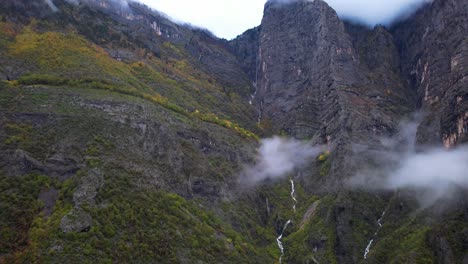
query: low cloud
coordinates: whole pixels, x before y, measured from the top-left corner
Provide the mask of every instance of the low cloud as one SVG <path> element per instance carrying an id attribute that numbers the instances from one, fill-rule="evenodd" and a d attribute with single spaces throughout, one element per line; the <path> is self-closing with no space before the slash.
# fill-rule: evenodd
<path id="1" fill-rule="evenodd" d="M 389 25 L 397 21 L 408 17 L 411 15 L 424 5 L 432 2 L 434 0 L 354 0 L 323 0 L 326 2 L 335 10 L 342 19 L 350 20 L 354 22 L 367 25 L 372 27 L 378 24 Z M 281 3 L 283 4 L 298 1 L 305 1 L 303 0 L 270 0 L 270 2 Z"/>
<path id="2" fill-rule="evenodd" d="M 323 147 L 315 146 L 305 142 L 292 139 L 277 137 L 262 140 L 258 153 L 256 164 L 245 169 L 240 179 L 244 182 L 254 184 L 269 179 L 279 179 L 285 177 L 295 169 L 299 168 L 311 161 L 323 151 Z"/>
<path id="3" fill-rule="evenodd" d="M 468 146 L 460 146 L 451 150 L 447 150 L 441 147 L 417 149 L 414 146 L 418 124 L 416 121 L 406 123 L 401 126 L 400 133 L 394 138 L 381 139 L 385 150 L 373 153 L 377 164 L 372 168 L 363 169 L 351 178 L 349 182 L 350 186 L 363 189 L 388 191 L 405 190 L 411 190 L 423 207 L 429 207 L 439 201 L 445 201 L 450 200 L 456 196 L 459 190 L 463 189 L 468 190 Z"/>
<path id="4" fill-rule="evenodd" d="M 59 10 L 58 9 L 55 5 L 52 0 L 45 0 L 45 3 L 49 6 L 51 10 L 55 12 Z"/>
<path id="5" fill-rule="evenodd" d="M 346 19 L 372 26 L 379 24 L 389 25 L 398 20 L 406 18 L 411 15 L 424 5 L 432 2 L 432 0 L 370 0 L 326 0 L 327 3 L 335 9 L 340 17 Z"/>

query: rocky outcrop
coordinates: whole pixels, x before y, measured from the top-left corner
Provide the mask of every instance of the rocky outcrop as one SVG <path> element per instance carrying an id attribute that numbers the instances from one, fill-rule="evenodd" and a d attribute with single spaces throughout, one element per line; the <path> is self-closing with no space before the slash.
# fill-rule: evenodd
<path id="1" fill-rule="evenodd" d="M 95 198 L 97 194 L 98 189 L 101 188 L 104 182 L 103 174 L 99 170 L 93 169 L 88 172 L 89 173 L 85 177 L 81 178 L 81 182 L 77 189 L 73 195 L 73 201 L 76 207 L 83 206 L 81 205 L 95 206 Z"/>
<path id="2" fill-rule="evenodd" d="M 79 207 L 72 209 L 72 211 L 62 218 L 61 222 L 60 223 L 60 228 L 64 233 L 77 232 L 84 232 L 88 231 L 91 227 L 92 223 L 92 217 L 85 211 L 82 208 Z"/>
<path id="3" fill-rule="evenodd" d="M 74 232 L 83 232 L 88 231 L 91 227 L 93 221 L 91 215 L 82 208 L 82 206 L 95 206 L 95 198 L 97 194 L 99 188 L 101 188 L 104 182 L 103 173 L 96 169 L 91 169 L 87 174 L 87 175 L 81 178 L 80 183 L 73 195 L 73 199 L 74 207 L 69 213 L 62 218 L 60 224 L 60 228 L 63 232 L 67 233 Z"/>

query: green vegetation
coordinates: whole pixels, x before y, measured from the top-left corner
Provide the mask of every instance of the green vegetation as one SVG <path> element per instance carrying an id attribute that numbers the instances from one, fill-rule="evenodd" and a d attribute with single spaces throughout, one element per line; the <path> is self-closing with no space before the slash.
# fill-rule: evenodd
<path id="1" fill-rule="evenodd" d="M 60 220 L 71 208 L 71 199 L 79 178 L 71 179 L 64 184 L 61 190 L 60 198 L 55 207 L 53 215 L 47 219 L 40 215 L 35 218 L 29 233 L 29 247 L 15 258 L 22 262 L 49 262 L 58 263 L 79 257 L 82 262 L 96 261 L 100 263 L 127 262 L 149 263 L 147 262 L 174 263 L 181 259 L 193 262 L 202 259 L 208 262 L 227 262 L 246 263 L 256 259 L 264 259 L 268 257 L 259 252 L 240 235 L 234 231 L 213 214 L 203 208 L 194 201 L 188 201 L 178 195 L 156 190 L 148 190 L 136 191 L 129 180 L 129 176 L 122 172 L 116 175 L 106 176 L 104 187 L 100 189 L 95 201 L 101 206 L 87 206 L 83 209 L 93 217 L 93 224 L 89 232 L 75 233 L 63 233 L 59 228 Z M 35 197 L 33 192 L 28 198 Z M 10 185 L 5 186 L 10 189 Z"/>
<path id="2" fill-rule="evenodd" d="M 413 219 L 392 232 L 387 236 L 380 240 L 371 253 L 371 257 L 380 263 L 427 263 L 427 264 L 436 263 L 431 249 L 428 243 L 428 233 L 431 229 L 429 226 L 421 225 L 417 219 Z"/>
<path id="3" fill-rule="evenodd" d="M 212 113 L 206 114 L 201 113 L 197 110 L 192 113 L 187 112 L 186 110 L 171 102 L 166 98 L 158 94 L 152 95 L 142 93 L 135 89 L 128 89 L 113 85 L 104 81 L 89 79 L 69 80 L 47 75 L 31 75 L 29 76 L 24 76 L 18 79 L 17 83 L 21 85 L 40 85 L 61 86 L 65 86 L 63 85 L 82 87 L 94 89 L 102 89 L 124 94 L 138 97 L 158 104 L 172 111 L 188 116 L 193 116 L 203 121 L 215 124 L 236 131 L 241 135 L 259 140 L 259 137 L 255 134 L 230 121 L 221 119 Z"/>
<path id="4" fill-rule="evenodd" d="M 321 199 L 314 217 L 305 222 L 303 227 L 299 227 L 299 229 L 287 237 L 285 239 L 285 245 L 287 248 L 285 261 L 293 263 L 303 263 L 312 262 L 313 257 L 321 263 L 337 263 L 335 252 L 336 235 L 335 232 L 334 222 L 329 219 L 332 212 L 333 204 L 334 201 L 332 196 L 328 196 Z M 314 248 L 321 249 L 321 251 L 314 253 Z M 315 201 L 315 197 L 311 202 Z"/>
<path id="5" fill-rule="evenodd" d="M 190 115 L 181 115 L 171 111 L 164 111 L 160 104 L 153 104 L 150 100 L 104 89 L 94 89 L 86 86 L 91 82 L 63 85 L 64 89 L 51 86 L 50 81 L 48 86 L 38 85 L 7 87 L 0 91 L 0 97 L 9 98 L 0 108 L 29 114 L 23 119 L 7 120 L 0 128 L 0 148 L 6 152 L 20 149 L 42 164 L 58 153 L 82 162 L 84 168 L 62 183 L 56 183 L 52 178 L 46 177 L 60 193 L 50 217 L 39 214 L 43 206 L 37 199 L 37 193 L 51 185 L 35 185 L 27 201 L 32 210 L 22 209 L 12 202 L 4 205 L 13 211 L 18 210 L 26 212 L 28 222 L 20 232 L 15 229 L 2 229 L 12 240 L 5 241 L 10 248 L 0 261 L 7 263 L 22 263 L 65 262 L 70 259 L 83 258 L 84 262 L 97 261 L 101 263 L 119 261 L 145 263 L 154 262 L 172 263 L 185 259 L 190 262 L 197 261 L 247 263 L 251 261 L 259 263 L 270 263 L 274 260 L 268 249 L 261 248 L 241 230 L 234 230 L 229 221 L 223 221 L 205 205 L 206 201 L 198 199 L 189 200 L 171 192 L 182 184 L 187 184 L 186 173 L 196 177 L 216 181 L 217 185 L 230 181 L 233 174 L 233 165 L 223 152 L 202 155 L 198 147 L 188 140 L 174 143 L 174 139 L 167 144 L 169 151 L 176 150 L 183 160 L 185 171 L 175 172 L 163 155 L 148 159 L 140 144 L 159 147 L 188 125 L 207 138 L 220 144 L 214 149 L 233 149 L 242 138 L 235 133 L 216 126 L 206 129 L 206 123 L 198 121 Z M 96 205 L 83 205 L 83 210 L 92 216 L 93 223 L 88 232 L 64 233 L 59 228 L 61 219 L 74 208 L 73 195 L 79 187 L 82 178 L 91 167 L 101 171 L 105 176 L 104 186 L 97 191 Z M 95 106 L 106 105 L 123 106 L 129 117 L 149 125 L 151 120 L 171 120 L 164 123 L 171 125 L 168 135 L 162 136 L 163 142 L 156 142 L 150 137 L 145 141 L 127 142 L 141 135 L 134 128 L 112 123 L 105 111 L 84 107 L 82 103 L 91 103 Z M 152 174 L 143 174 L 138 168 L 149 168 L 171 176 L 155 181 Z M 11 176 L 5 189 L 20 185 L 21 176 Z M 1 215 L 0 222 L 8 223 L 8 215 Z M 146 120 L 135 119 L 145 115 Z M 265 234 L 272 229 L 263 228 Z M 78 105 L 76 98 L 81 100 Z M 177 119 L 182 116 L 186 119 Z"/>
<path id="6" fill-rule="evenodd" d="M 4 143 L 8 145 L 13 144 L 19 144 L 27 142 L 31 141 L 30 140 L 31 135 L 32 127 L 28 125 L 8 124 L 6 124 L 5 128 L 6 132 L 9 136 L 5 141 Z"/>
<path id="7" fill-rule="evenodd" d="M 54 187 L 57 183 L 48 177 L 37 174 L 22 175 L 24 176 L 11 177 L 0 175 L 0 254 L 10 254 L 23 249 L 29 244 L 28 231 L 34 219 L 39 213 L 43 207 L 43 202 L 37 199 L 41 190 Z"/>
<path id="8" fill-rule="evenodd" d="M 76 86 L 98 89 L 104 89 L 139 97 L 159 104 L 170 110 L 186 115 L 191 115 L 205 121 L 231 129 L 246 137 L 258 138 L 255 134 L 230 121 L 232 118 L 251 128 L 258 129 L 254 124 L 253 109 L 249 109 L 252 120 L 247 120 L 246 109 L 250 107 L 246 101 L 233 94 L 225 94 L 224 89 L 207 74 L 197 69 L 187 61 L 169 58 L 162 60 L 149 54 L 144 56 L 144 60 L 126 63 L 111 58 L 106 50 L 88 41 L 71 30 L 64 33 L 51 31 L 43 33 L 38 33 L 36 28 L 40 27 L 36 21 L 20 30 L 16 28 L 12 33 L 8 30 L 11 26 L 4 23 L 0 28 L 0 35 L 4 36 L 8 47 L 6 56 L 13 58 L 26 66 L 27 74 L 23 75 L 16 81 L 11 81 L 12 85 L 27 85 Z M 136 52 L 146 54 L 144 50 Z M 50 26 L 46 23 L 40 26 Z"/>
<path id="9" fill-rule="evenodd" d="M 330 173 L 331 165 L 330 152 L 328 151 L 323 153 L 317 157 L 317 161 L 318 161 L 320 166 L 319 173 L 321 177 L 326 177 Z"/>

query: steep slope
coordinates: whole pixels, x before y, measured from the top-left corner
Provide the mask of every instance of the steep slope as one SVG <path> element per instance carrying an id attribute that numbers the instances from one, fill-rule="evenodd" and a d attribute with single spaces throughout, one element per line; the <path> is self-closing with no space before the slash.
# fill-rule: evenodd
<path id="1" fill-rule="evenodd" d="M 255 131 L 255 111 L 247 102 L 253 88 L 234 57 L 227 50 L 227 45 L 221 40 L 211 37 L 205 31 L 178 26 L 157 13 L 133 2 L 124 12 L 113 9 L 112 1 L 103 6 L 87 5 L 74 6 L 62 1 L 56 1 L 56 5 L 60 12 L 52 12 L 47 6 L 40 8 L 27 1 L 22 2 L 15 1 L 10 5 L 8 0 L 2 12 L 7 20 L 24 20 L 30 27 L 20 28 L 10 23 L 5 24 L 5 30 L 12 30 L 10 38 L 10 46 L 15 46 L 7 54 L 3 54 L 2 71 L 1 76 L 5 79 L 16 79 L 25 75 L 44 74 L 55 77 L 74 79 L 84 78 L 102 80 L 126 85 L 141 90 L 156 92 L 171 101 L 176 101 L 183 108 L 190 112 L 197 110 L 204 114 L 215 113 L 221 118 L 230 119 Z M 78 49 L 77 42 L 83 37 L 102 48 L 102 53 L 107 53 L 111 57 L 88 63 L 100 65 L 88 65 L 86 61 L 79 61 L 81 54 L 60 54 L 65 46 Z M 32 20 L 34 24 L 29 24 L 33 17 L 24 16 L 22 10 L 37 10 L 35 16 L 45 16 L 40 20 Z M 53 65 L 48 59 L 54 56 L 60 56 L 63 61 L 55 61 Z M 46 46 L 54 41 L 63 45 L 59 48 Z M 53 34 L 40 34 L 47 30 L 52 30 Z M 66 35 L 54 35 L 56 31 Z M 30 41 L 36 41 L 37 45 L 31 45 Z M 10 66 L 10 60 L 16 61 Z"/>
<path id="2" fill-rule="evenodd" d="M 97 262 L 178 263 L 210 262 L 271 263 L 277 253 L 268 252 L 267 246 L 274 243 L 275 231 L 259 221 L 260 210 L 242 209 L 255 207 L 257 195 L 245 195 L 240 203 L 236 199 L 237 173 L 244 164 L 252 162 L 258 137 L 246 128 L 258 131 L 255 121 L 255 112 L 248 102 L 252 86 L 224 42 L 203 31 L 177 25 L 155 12 L 139 4 L 132 3 L 124 9 L 112 5 L 112 1 L 84 1 L 79 6 L 63 1 L 54 1 L 57 12 L 41 1 L 2 1 L 0 15 L 0 77 L 0 186 L 1 192 L 0 263 L 28 262 L 32 263 Z"/>

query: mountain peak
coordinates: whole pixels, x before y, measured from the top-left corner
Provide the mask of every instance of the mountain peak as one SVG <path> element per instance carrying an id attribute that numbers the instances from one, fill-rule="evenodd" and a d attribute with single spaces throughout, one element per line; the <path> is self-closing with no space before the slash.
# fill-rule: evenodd
<path id="1" fill-rule="evenodd" d="M 278 8 L 279 7 L 289 7 L 293 6 L 294 7 L 314 6 L 324 8 L 328 8 L 333 9 L 328 4 L 328 3 L 322 0 L 270 0 L 266 2 L 265 6 L 265 10 L 272 7 Z"/>

